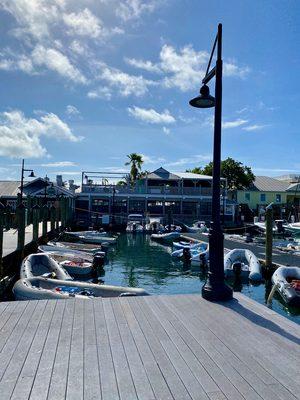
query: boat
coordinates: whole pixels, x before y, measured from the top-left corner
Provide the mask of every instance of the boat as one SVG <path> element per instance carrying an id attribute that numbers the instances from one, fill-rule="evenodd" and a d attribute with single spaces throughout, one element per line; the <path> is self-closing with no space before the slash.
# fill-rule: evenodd
<path id="1" fill-rule="evenodd" d="M 46 244 L 49 246 L 55 247 L 56 249 L 58 248 L 74 250 L 92 254 L 96 253 L 100 251 L 102 251 L 107 247 L 102 243 L 101 245 L 97 246 L 91 244 L 75 243 L 68 242 L 54 241 L 50 241 Z"/>
<path id="2" fill-rule="evenodd" d="M 110 236 L 107 232 L 103 231 L 92 230 L 88 230 L 86 231 L 68 231 L 67 233 L 72 235 L 79 236 L 87 235 L 90 236 L 96 236 L 105 237 Z"/>
<path id="3" fill-rule="evenodd" d="M 261 281 L 262 277 L 261 270 L 261 266 L 259 261 L 255 255 L 251 251 L 247 249 L 234 249 L 225 254 L 224 260 L 224 271 L 226 278 L 231 277 L 238 273 L 242 277 L 240 278 L 245 278 L 249 277 L 250 280 L 255 281 Z"/>
<path id="4" fill-rule="evenodd" d="M 186 231 L 190 233 L 204 233 L 208 232 L 208 227 L 206 226 L 205 221 L 196 221 L 192 226 L 184 225 Z"/>
<path id="5" fill-rule="evenodd" d="M 165 227 L 163 226 L 161 222 L 161 218 L 152 218 L 150 217 L 148 222 L 145 227 L 145 231 L 149 233 L 162 233 L 165 231 Z"/>
<path id="6" fill-rule="evenodd" d="M 89 234 L 89 233 L 77 235 L 76 233 L 72 232 L 65 232 L 64 231 L 63 236 L 67 241 L 69 240 L 74 242 L 78 242 L 88 244 L 101 244 L 101 245 L 105 243 L 110 244 L 115 244 L 116 242 L 116 238 L 114 237 L 105 236 L 93 234 Z M 88 232 L 90 231 L 85 231 Z"/>
<path id="7" fill-rule="evenodd" d="M 63 257 L 70 257 L 83 259 L 83 260 L 92 262 L 95 255 L 100 255 L 104 257 L 106 256 L 106 252 L 100 250 L 94 253 L 90 253 L 83 251 L 65 247 L 59 246 L 42 245 L 38 247 L 38 251 L 43 253 L 59 255 Z"/>
<path id="8" fill-rule="evenodd" d="M 167 225 L 164 227 L 164 231 L 171 232 L 180 232 L 182 231 L 182 227 L 178 225 L 170 224 L 171 225 Z"/>
<path id="9" fill-rule="evenodd" d="M 129 233 L 142 233 L 144 232 L 144 228 L 142 224 L 141 224 L 137 221 L 129 221 L 126 228 L 126 232 Z"/>
<path id="10" fill-rule="evenodd" d="M 32 254 L 25 258 L 21 264 L 20 273 L 20 278 L 24 279 L 36 277 L 52 277 L 62 281 L 68 280 L 72 280 L 72 279 L 68 272 L 60 265 L 54 260 L 46 254 L 41 253 L 39 254 Z"/>
<path id="11" fill-rule="evenodd" d="M 191 249 L 195 249 L 202 245 L 200 244 L 202 243 L 198 243 L 190 242 L 181 241 L 179 242 L 173 242 L 173 247 L 175 247 L 177 249 L 185 249 L 183 248 Z"/>
<path id="12" fill-rule="evenodd" d="M 300 267 L 292 267 L 280 266 L 274 273 L 272 277 L 272 282 L 276 286 L 275 290 L 279 293 L 282 298 L 287 305 L 292 306 L 300 307 Z"/>
<path id="13" fill-rule="evenodd" d="M 184 248 L 178 249 L 172 252 L 171 255 L 172 257 L 177 258 L 183 258 L 188 257 L 188 261 L 190 261 L 191 257 L 196 256 L 200 253 L 202 249 L 199 248 L 199 245 L 198 248 L 192 249 L 188 248 Z"/>
<path id="14" fill-rule="evenodd" d="M 144 296 L 149 294 L 144 289 L 104 285 L 75 281 L 68 281 L 38 277 L 33 277 L 31 278 L 26 278 L 18 280 L 13 287 L 13 293 L 17 301 L 18 300 L 31 300 L 54 299 L 70 299 L 74 298 L 87 299 L 98 297 L 112 297 L 135 296 Z"/>
<path id="15" fill-rule="evenodd" d="M 254 226 L 257 227 L 258 230 L 264 233 L 266 233 L 266 223 L 264 222 L 254 222 Z M 273 225 L 272 230 L 273 234 L 277 234 L 278 232 L 277 226 L 275 225 Z"/>
<path id="16" fill-rule="evenodd" d="M 285 230 L 286 230 L 296 235 L 300 235 L 300 222 L 297 222 L 293 223 L 289 223 L 284 225 Z"/>
<path id="17" fill-rule="evenodd" d="M 180 237 L 180 233 L 178 232 L 171 232 L 167 233 L 163 233 L 151 234 L 151 236 L 150 236 L 152 240 L 162 241 L 169 242 L 173 242 L 173 240 L 177 239 Z"/>
<path id="18" fill-rule="evenodd" d="M 205 264 L 208 262 L 209 258 L 209 247 L 208 243 L 201 243 L 201 246 L 194 252 L 192 251 L 190 260 L 191 264 L 191 265 L 198 266 L 201 264 Z"/>

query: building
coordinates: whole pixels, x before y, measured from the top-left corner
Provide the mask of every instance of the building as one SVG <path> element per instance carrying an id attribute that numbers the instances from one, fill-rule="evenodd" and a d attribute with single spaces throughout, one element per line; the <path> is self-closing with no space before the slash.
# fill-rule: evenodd
<path id="1" fill-rule="evenodd" d="M 127 219 L 127 214 L 138 213 L 147 216 L 152 216 L 167 217 L 171 214 L 175 218 L 186 221 L 199 219 L 204 220 L 210 220 L 211 214 L 212 186 L 212 177 L 186 172 L 171 172 L 161 167 L 138 180 L 134 186 L 123 181 L 119 182 L 110 183 L 113 179 L 112 175 L 107 175 L 107 173 L 96 173 L 82 172 L 82 181 L 81 192 L 77 193 L 76 206 L 78 218 L 82 220 L 90 219 L 91 216 L 98 218 L 107 215 Z M 234 206 L 227 204 L 226 190 L 225 189 L 221 201 L 221 206 L 225 209 L 224 219 L 228 220 L 232 220 L 234 212 Z"/>
<path id="2" fill-rule="evenodd" d="M 265 206 L 271 203 L 277 204 L 278 206 L 285 207 L 289 205 L 298 208 L 300 205 L 300 180 L 296 181 L 288 179 L 281 179 L 264 176 L 256 176 L 254 183 L 248 190 L 238 190 L 236 194 L 236 199 L 238 204 L 246 204 L 251 210 L 256 211 Z"/>

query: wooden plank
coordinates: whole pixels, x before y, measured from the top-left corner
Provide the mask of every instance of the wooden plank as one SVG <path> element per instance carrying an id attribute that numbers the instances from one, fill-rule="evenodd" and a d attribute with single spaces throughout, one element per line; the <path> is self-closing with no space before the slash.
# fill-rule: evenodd
<path id="1" fill-rule="evenodd" d="M 48 332 L 43 350 L 38 367 L 32 388 L 30 396 L 30 400 L 42 400 L 47 398 L 48 394 L 49 388 L 55 356 L 57 348 L 57 345 L 60 333 L 63 316 L 64 314 L 65 302 L 57 301 L 55 304 L 55 308 Z"/>
<path id="2" fill-rule="evenodd" d="M 2 375 L 0 385 L 0 391 L 2 398 L 10 398 L 23 365 L 25 361 L 34 338 L 46 305 L 46 301 L 40 302 L 36 304 L 35 312 L 30 315 L 27 320 L 28 322 L 18 342 L 14 343 L 15 348 L 11 357 L 6 359 L 9 361 L 6 367 L 5 371 Z M 2 367 L 6 364 L 2 364 L 1 367 Z"/>
<path id="3" fill-rule="evenodd" d="M 110 299 L 103 299 L 103 306 L 104 312 L 107 328 L 111 351 L 119 392 L 120 399 L 126 400 L 127 399 L 137 399 L 137 395 L 135 389 L 127 359 L 124 350 L 120 336 L 114 316 L 111 304 Z"/>
<path id="4" fill-rule="evenodd" d="M 131 373 L 136 391 L 138 399 L 141 400 L 154 400 L 155 398 L 154 394 L 149 381 L 143 364 L 136 346 L 129 328 L 118 298 L 116 299 L 111 299 L 111 303 L 117 325 L 118 327 L 119 333 L 123 346 Z"/>
<path id="5" fill-rule="evenodd" d="M 93 302 L 94 307 L 94 311 L 96 331 L 96 340 L 97 344 L 99 365 L 100 373 L 100 380 L 102 396 L 102 400 L 119 400 L 119 395 L 118 388 L 112 356 L 110 346 L 106 324 L 106 321 L 104 316 L 103 303 L 103 299 L 98 299 Z"/>
<path id="6" fill-rule="evenodd" d="M 213 325 L 220 338 L 229 345 L 229 346 L 239 358 L 243 357 L 244 362 L 253 367 L 255 367 L 254 372 L 256 371 L 258 376 L 260 376 L 261 369 L 265 367 L 255 358 L 255 355 L 259 354 L 259 358 L 263 359 L 264 350 L 262 349 L 258 354 L 257 350 L 258 344 L 255 337 L 255 332 L 244 331 L 242 335 L 238 333 L 243 321 L 239 319 L 239 323 L 235 325 L 233 319 L 226 316 L 226 312 L 222 309 L 222 314 L 218 315 L 217 308 L 221 305 L 214 304 L 216 305 L 207 304 L 205 308 L 200 313 L 199 309 L 202 305 L 197 300 L 187 306 L 196 310 L 193 314 L 193 319 L 194 321 L 198 319 L 199 324 L 203 325 L 205 322 L 205 318 L 210 318 L 208 324 L 212 329 Z M 274 367 L 270 369 L 270 363 L 268 368 L 262 369 L 270 374 L 274 375 Z M 291 379 L 285 374 L 284 384 L 291 384 Z M 263 346 L 267 346 L 267 341 L 263 337 Z M 280 396 L 273 392 L 272 397 L 278 397 Z M 292 381 L 292 392 L 293 394 L 295 387 Z M 227 335 L 230 331 L 234 332 L 234 335 Z M 192 297 L 182 300 L 188 302 Z M 277 380 L 273 381 L 274 385 L 279 382 Z M 241 338 L 240 344 L 236 338 Z M 260 367 L 257 373 L 257 365 L 261 366 Z M 253 366 L 253 359 L 255 360 L 255 364 Z M 245 375 L 250 378 L 251 378 L 251 375 Z M 227 359 L 231 359 L 230 358 L 227 354 Z M 222 320 L 222 324 L 218 323 Z M 264 396 L 268 396 L 267 392 Z M 247 343 L 246 347 L 243 345 Z M 252 342 L 254 338 L 254 344 Z"/>
<path id="7" fill-rule="evenodd" d="M 29 397 L 38 366 L 42 353 L 48 332 L 53 314 L 55 306 L 55 302 L 50 302 L 46 302 L 44 311 L 33 340 L 31 346 L 29 347 L 27 356 L 19 375 L 16 381 L 16 385 L 13 391 L 11 398 L 15 400 L 20 399 L 25 399 Z"/>
<path id="8" fill-rule="evenodd" d="M 94 399 L 101 400 L 100 376 L 98 356 L 96 334 L 95 322 L 93 300 L 89 301 L 85 301 L 84 304 L 84 400 L 90 400 Z"/>
<path id="9" fill-rule="evenodd" d="M 132 309 L 148 343 L 162 373 L 170 389 L 172 394 L 175 399 L 192 399 L 184 384 L 173 365 L 168 356 L 157 337 L 157 331 L 152 329 L 150 324 L 141 311 L 139 307 L 134 298 L 130 298 L 128 301 Z"/>
<path id="10" fill-rule="evenodd" d="M 84 389 L 83 390 L 84 383 L 83 378 L 84 380 L 84 353 L 83 355 L 84 347 L 84 306 L 84 302 L 89 300 L 75 300 L 74 318 L 73 325 L 71 344 L 70 349 L 70 354 L 68 375 L 66 395 L 67 400 L 76 399 L 80 400 L 84 398 L 83 397 Z"/>
<path id="11" fill-rule="evenodd" d="M 137 319 L 132 310 L 126 298 L 123 298 L 119 300 L 125 316 L 128 325 L 142 361 L 150 383 L 154 393 L 156 399 L 161 400 L 172 400 L 173 398 L 169 388 L 165 379 L 155 359 L 151 348 L 145 337 Z"/>
<path id="12" fill-rule="evenodd" d="M 64 300 L 58 300 L 65 303 L 65 310 L 62 322 L 62 324 L 53 365 L 52 373 L 49 385 L 48 398 L 47 400 L 63 400 L 65 399 L 67 383 L 69 362 L 71 341 L 73 324 L 74 316 L 74 310 L 75 300 L 71 299 L 66 301 Z"/>

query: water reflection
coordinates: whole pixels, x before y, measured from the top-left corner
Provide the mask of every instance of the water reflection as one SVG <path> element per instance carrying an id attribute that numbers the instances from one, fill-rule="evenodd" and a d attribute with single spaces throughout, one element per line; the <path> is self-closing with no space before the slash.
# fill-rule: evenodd
<path id="1" fill-rule="evenodd" d="M 105 272 L 98 273 L 98 277 L 107 284 L 136 287 L 142 287 L 152 294 L 168 294 L 201 293 L 201 288 L 206 278 L 206 268 L 202 266 L 195 266 L 171 257 L 172 247 L 161 244 L 150 240 L 150 236 L 141 234 L 120 234 L 117 245 L 109 250 L 106 262 L 104 266 Z M 265 305 L 272 286 L 270 279 L 266 279 L 264 283 L 254 285 L 248 281 L 243 281 L 238 277 L 227 283 L 232 286 L 234 291 L 241 292 L 261 303 Z M 274 296 L 272 307 L 276 311 L 289 317 L 294 320 L 300 322 L 300 310 L 288 309 L 281 301 L 279 296 Z"/>

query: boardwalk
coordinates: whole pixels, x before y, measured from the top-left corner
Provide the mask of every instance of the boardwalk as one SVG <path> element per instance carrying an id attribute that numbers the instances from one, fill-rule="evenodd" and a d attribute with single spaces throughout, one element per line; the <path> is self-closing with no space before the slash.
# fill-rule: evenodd
<path id="1" fill-rule="evenodd" d="M 253 243 L 249 243 L 243 242 L 236 240 L 225 238 L 224 241 L 224 247 L 229 250 L 237 248 L 242 248 L 251 250 L 259 259 L 265 259 L 265 249 L 264 245 L 260 245 Z M 300 266 L 300 256 L 283 253 L 275 248 L 273 248 L 272 257 L 274 263 L 290 266 Z M 208 243 L 208 236 L 206 235 L 195 233 L 184 233 L 182 236 L 187 239 L 200 240 Z"/>
<path id="2" fill-rule="evenodd" d="M 240 294 L 236 294 L 236 300 L 222 304 L 208 303 L 198 295 L 157 296 L 112 299 L 41 301 L 0 303 L 0 400 L 12 399 L 52 400 L 69 399 L 138 400 L 167 399 L 248 400 L 289 400 L 300 399 L 300 331 L 299 326 Z"/>

